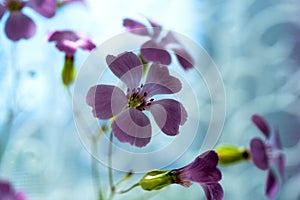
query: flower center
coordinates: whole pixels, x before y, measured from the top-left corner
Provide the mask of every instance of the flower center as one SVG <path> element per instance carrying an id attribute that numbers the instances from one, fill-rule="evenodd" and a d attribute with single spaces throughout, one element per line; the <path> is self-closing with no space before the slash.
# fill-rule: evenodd
<path id="1" fill-rule="evenodd" d="M 24 3 L 19 0 L 8 0 L 10 1 L 6 1 L 6 5 L 8 9 L 8 10 L 12 12 L 13 11 L 19 11 L 23 8 L 24 4 Z"/>
<path id="2" fill-rule="evenodd" d="M 142 91 L 143 85 L 140 86 L 140 87 L 132 89 L 132 91 L 129 91 L 129 89 L 127 95 L 128 99 L 128 103 L 129 107 L 137 109 L 143 111 L 141 110 L 145 110 L 145 107 L 151 105 L 151 102 L 155 99 L 149 99 L 151 100 L 147 101 L 147 92 Z"/>

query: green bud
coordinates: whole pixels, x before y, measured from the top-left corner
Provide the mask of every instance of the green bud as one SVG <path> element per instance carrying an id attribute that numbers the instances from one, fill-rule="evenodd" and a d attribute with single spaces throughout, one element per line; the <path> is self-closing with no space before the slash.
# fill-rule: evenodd
<path id="1" fill-rule="evenodd" d="M 66 55 L 65 58 L 65 60 L 62 72 L 62 80 L 64 85 L 68 87 L 74 80 L 75 78 L 76 70 L 75 72 L 74 60 L 74 56 L 72 55 Z"/>
<path id="2" fill-rule="evenodd" d="M 250 159 L 250 154 L 249 150 L 243 147 L 239 147 L 230 145 L 222 145 L 216 148 L 215 149 L 215 150 L 219 157 L 219 164 L 226 165 L 234 164 L 238 162 L 245 161 Z"/>
<path id="3" fill-rule="evenodd" d="M 164 171 L 158 170 L 155 170 L 147 172 L 139 182 L 139 185 L 145 190 L 151 191 L 152 190 L 158 190 L 163 188 L 171 184 L 172 184 L 172 177 L 170 173 L 172 171 Z"/>

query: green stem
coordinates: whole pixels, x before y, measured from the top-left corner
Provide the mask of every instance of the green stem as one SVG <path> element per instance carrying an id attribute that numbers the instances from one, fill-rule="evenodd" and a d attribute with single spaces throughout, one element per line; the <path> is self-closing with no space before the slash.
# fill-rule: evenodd
<path id="1" fill-rule="evenodd" d="M 123 190 L 118 192 L 119 194 L 123 194 L 128 192 L 135 188 L 136 187 L 140 185 L 140 183 L 137 183 L 135 184 L 126 190 Z"/>
<path id="2" fill-rule="evenodd" d="M 91 162 L 92 168 L 91 170 L 93 182 L 94 188 L 96 192 L 98 199 L 99 200 L 104 200 L 104 197 L 101 185 L 100 178 L 100 174 L 99 174 L 97 162 L 95 158 L 93 157 L 91 157 L 92 164 Z M 95 153 L 97 150 L 97 137 L 94 142 L 93 140 L 93 152 Z"/>
<path id="3" fill-rule="evenodd" d="M 0 163 L 1 163 L 9 141 L 12 129 L 12 124 L 14 120 L 16 113 L 18 113 L 17 101 L 16 97 L 17 95 L 17 91 L 19 87 L 19 83 L 20 73 L 18 66 L 17 60 L 16 58 L 18 57 L 17 44 L 13 42 L 11 49 L 10 58 L 11 56 L 11 65 L 9 65 L 11 70 L 12 70 L 12 86 L 9 91 L 9 98 L 10 104 L 9 106 L 8 117 L 5 123 L 4 124 L 4 128 L 1 135 L 0 140 Z"/>
<path id="4" fill-rule="evenodd" d="M 113 198 L 115 194 L 115 187 L 113 181 L 112 164 L 112 150 L 113 138 L 113 134 L 114 133 L 110 132 L 110 139 L 109 137 L 110 141 L 109 145 L 108 160 L 108 173 L 109 177 L 107 178 L 109 178 L 110 192 L 109 200 L 113 199 Z"/>

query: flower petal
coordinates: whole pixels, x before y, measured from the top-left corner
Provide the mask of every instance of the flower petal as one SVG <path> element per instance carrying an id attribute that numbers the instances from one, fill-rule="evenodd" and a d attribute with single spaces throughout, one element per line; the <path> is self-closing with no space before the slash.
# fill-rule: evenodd
<path id="1" fill-rule="evenodd" d="M 83 34 L 74 32 L 72 31 L 67 30 L 63 31 L 51 31 L 49 32 L 47 37 L 47 41 L 52 42 L 57 42 L 56 47 L 61 51 L 66 52 L 66 54 L 71 55 L 75 53 L 78 48 L 81 48 L 85 50 L 90 51 L 96 47 L 96 46 L 89 38 L 89 37 Z"/>
<path id="2" fill-rule="evenodd" d="M 6 7 L 4 6 L 0 3 L 0 21 L 3 16 L 6 10 Z"/>
<path id="3" fill-rule="evenodd" d="M 162 66 L 158 64 L 152 64 L 147 75 L 147 77 L 143 89 L 146 93 L 147 91 L 147 98 L 149 98 L 154 95 L 159 94 L 173 94 L 179 92 L 182 88 L 180 80 L 169 74 L 169 70 L 166 66 Z"/>
<path id="4" fill-rule="evenodd" d="M 141 61 L 138 56 L 131 52 L 126 52 L 122 54 L 121 54 L 116 57 L 111 55 L 106 56 L 106 61 L 109 66 L 109 67 L 114 74 L 127 85 L 127 87 L 131 89 L 136 88 L 138 87 L 141 80 L 143 70 L 143 66 Z"/>
<path id="5" fill-rule="evenodd" d="M 21 192 L 16 192 L 12 185 L 7 181 L 0 180 L 0 199 L 7 200 L 24 200 L 26 199 L 25 194 L 24 194 Z"/>
<path id="6" fill-rule="evenodd" d="M 266 137 L 267 138 L 271 137 L 270 136 L 270 129 L 268 124 L 262 116 L 255 114 L 253 115 L 252 115 L 251 119 L 253 122 L 261 131 Z"/>
<path id="7" fill-rule="evenodd" d="M 169 65 L 171 62 L 171 57 L 169 53 L 161 46 L 155 42 L 151 40 L 146 42 L 141 46 L 141 52 L 142 56 L 146 61 L 150 62 L 159 63 L 165 65 Z"/>
<path id="8" fill-rule="evenodd" d="M 266 184 L 266 189 L 265 187 L 266 191 L 265 189 L 266 195 L 270 198 L 271 198 L 275 196 L 278 190 L 279 185 L 278 182 L 278 181 L 273 171 L 270 169 L 268 173 Z"/>
<path id="9" fill-rule="evenodd" d="M 32 19 L 20 12 L 14 11 L 16 12 L 11 12 L 6 22 L 5 27 L 5 32 L 8 38 L 14 41 L 17 41 L 23 38 L 25 39 L 29 39 L 30 38 L 35 34 L 36 30 L 36 26 Z"/>
<path id="10" fill-rule="evenodd" d="M 125 95 L 122 90 L 117 87 L 116 87 L 109 85 L 97 85 L 90 88 L 87 94 L 86 99 L 87 104 L 91 106 L 93 108 L 93 112 L 94 116 L 100 119 L 104 119 L 105 120 L 117 115 L 118 114 L 122 111 L 127 104 L 127 99 Z"/>
<path id="11" fill-rule="evenodd" d="M 145 146 L 150 142 L 152 131 L 150 121 L 149 119 L 143 112 L 133 108 L 129 108 L 121 113 L 115 120 L 112 125 L 112 130 L 115 136 L 120 142 L 124 142 L 129 143 L 134 146 L 141 147 Z"/>
<path id="12" fill-rule="evenodd" d="M 78 46 L 84 50 L 90 51 L 94 49 L 95 47 L 96 49 L 96 45 L 87 37 L 83 38 L 82 38 L 78 41 L 77 42 Z"/>
<path id="13" fill-rule="evenodd" d="M 158 37 L 162 29 L 162 26 L 159 24 L 148 18 L 147 19 L 153 29 L 152 38 L 154 39 Z"/>
<path id="14" fill-rule="evenodd" d="M 78 45 L 74 42 L 66 40 L 59 42 L 56 44 L 57 49 L 61 51 L 66 53 L 67 55 L 72 56 L 73 56 L 78 48 Z"/>
<path id="15" fill-rule="evenodd" d="M 212 183 L 220 181 L 222 177 L 222 175 L 220 171 L 217 167 L 218 159 L 219 159 L 217 154 L 213 151 L 207 151 L 196 158 L 193 162 L 179 170 L 183 173 L 181 176 L 183 180 L 192 181 L 200 183 Z"/>
<path id="16" fill-rule="evenodd" d="M 125 18 L 123 21 L 123 25 L 126 29 L 128 31 L 134 34 L 141 35 L 146 35 L 150 36 L 149 32 L 148 31 L 148 30 L 145 25 L 135 20 L 129 19 L 130 18 Z"/>
<path id="17" fill-rule="evenodd" d="M 207 200 L 222 200 L 224 195 L 224 192 L 222 186 L 218 183 L 211 183 L 209 184 L 200 184 L 202 187 L 205 193 L 206 197 Z"/>
<path id="18" fill-rule="evenodd" d="M 274 163 L 277 168 L 278 168 L 281 179 L 284 180 L 284 176 L 285 164 L 285 159 L 284 154 L 280 153 L 280 154 L 274 157 L 273 160 Z"/>
<path id="19" fill-rule="evenodd" d="M 66 40 L 72 41 L 74 42 L 78 40 L 79 40 L 80 36 L 76 33 L 72 31 L 66 30 L 64 31 L 50 31 L 47 36 L 47 41 L 52 42 L 52 41 L 56 42 L 60 42 Z"/>
<path id="20" fill-rule="evenodd" d="M 33 9 L 38 13 L 43 16 L 47 18 L 50 18 L 54 16 L 55 15 L 56 7 L 56 0 L 29 0 L 28 4 L 27 5 Z"/>
<path id="21" fill-rule="evenodd" d="M 173 50 L 176 56 L 178 61 L 182 67 L 186 70 L 193 68 L 194 64 L 194 61 L 189 53 L 183 48 L 173 48 L 170 50 Z"/>
<path id="22" fill-rule="evenodd" d="M 281 140 L 280 139 L 279 132 L 277 128 L 274 128 L 274 133 L 271 137 L 268 142 L 272 148 L 272 149 L 277 150 L 281 150 L 282 148 Z"/>
<path id="23" fill-rule="evenodd" d="M 251 140 L 250 145 L 251 156 L 254 163 L 259 169 L 265 170 L 269 168 L 268 155 L 267 157 L 266 148 L 264 143 L 261 139 L 257 138 L 255 138 Z"/>
<path id="24" fill-rule="evenodd" d="M 149 110 L 153 116 L 157 124 L 164 133 L 170 136 L 178 135 L 179 131 L 179 126 L 184 124 L 187 118 L 187 113 L 182 104 L 179 102 L 173 99 L 163 99 L 154 102 L 151 104 Z"/>

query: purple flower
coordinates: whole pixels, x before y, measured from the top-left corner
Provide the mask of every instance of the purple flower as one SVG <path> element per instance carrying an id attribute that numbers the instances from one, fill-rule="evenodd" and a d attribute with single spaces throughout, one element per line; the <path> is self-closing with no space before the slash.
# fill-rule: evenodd
<path id="1" fill-rule="evenodd" d="M 92 107 L 94 116 L 100 119 L 105 120 L 113 118 L 112 131 L 117 139 L 121 142 L 125 142 L 138 147 L 142 147 L 146 145 L 150 142 L 152 131 L 150 121 L 144 111 L 149 111 L 153 116 L 155 121 L 162 131 L 169 136 L 173 136 L 179 134 L 179 126 L 184 124 L 187 118 L 187 114 L 182 104 L 173 99 L 165 99 L 155 100 L 151 97 L 161 94 L 173 94 L 181 91 L 181 82 L 176 78 L 170 75 L 167 67 L 156 64 L 152 64 L 149 70 L 144 84 L 140 84 L 142 77 L 143 69 L 143 65 L 139 57 L 131 52 L 126 52 L 117 56 L 108 55 L 106 60 L 110 69 L 127 87 L 127 95 L 120 88 L 110 85 L 97 85 L 90 88 L 86 98 L 87 104 Z"/>
<path id="2" fill-rule="evenodd" d="M 12 185 L 7 181 L 1 180 L 0 180 L 0 199 L 3 200 L 26 200 L 25 194 L 22 192 L 16 192 Z"/>
<path id="3" fill-rule="evenodd" d="M 223 191 L 222 186 L 218 183 L 222 178 L 221 171 L 217 168 L 218 160 L 218 155 L 213 151 L 207 151 L 196 158 L 193 162 L 182 168 L 170 171 L 173 177 L 173 182 L 184 186 L 188 187 L 194 182 L 199 183 L 202 187 L 208 200 L 221 200 L 223 197 Z"/>
<path id="4" fill-rule="evenodd" d="M 128 31 L 134 34 L 145 36 L 149 36 L 151 39 L 143 44 L 141 47 L 141 54 L 144 59 L 149 62 L 160 63 L 160 64 L 169 65 L 171 62 L 171 54 L 166 50 L 171 49 L 175 54 L 180 65 L 186 70 L 193 68 L 194 62 L 191 56 L 179 41 L 176 39 L 171 31 L 168 32 L 166 36 L 161 39 L 159 38 L 162 28 L 162 26 L 148 19 L 152 29 L 147 28 L 144 24 L 134 20 L 127 18 L 123 20 L 123 25 L 126 29 Z"/>
<path id="5" fill-rule="evenodd" d="M 271 198 L 275 196 L 278 190 L 279 186 L 279 179 L 276 175 L 276 170 L 278 170 L 282 181 L 284 177 L 284 172 L 285 160 L 284 155 L 282 152 L 282 147 L 279 135 L 278 129 L 274 128 L 273 132 L 270 131 L 269 124 L 265 121 L 263 117 L 255 114 L 251 118 L 253 122 L 263 134 L 266 138 L 265 142 L 259 138 L 255 138 L 251 140 L 250 144 L 250 148 L 252 159 L 254 163 L 259 169 L 264 170 L 268 170 L 268 174 L 266 182 L 266 187 L 265 189 L 267 197 Z"/>
<path id="6" fill-rule="evenodd" d="M 68 31 L 52 31 L 48 33 L 47 41 L 51 42 L 55 42 L 56 44 L 57 49 L 63 52 L 65 52 L 65 61 L 62 73 L 62 80 L 64 84 L 64 85 L 68 86 L 74 81 L 75 77 L 74 56 L 76 51 L 80 48 L 84 50 L 90 51 L 94 49 L 96 46 L 86 35 L 66 30 Z"/>
<path id="7" fill-rule="evenodd" d="M 89 38 L 89 37 L 83 34 L 74 32 L 72 31 L 66 30 L 64 31 L 52 31 L 48 33 L 47 40 L 50 42 L 55 42 L 56 44 L 57 49 L 66 53 L 66 55 L 73 56 L 74 56 L 75 52 L 80 48 L 84 50 L 90 51 L 94 49 L 96 46 Z"/>
<path id="8" fill-rule="evenodd" d="M 36 31 L 36 26 L 33 20 L 22 12 L 22 9 L 27 6 L 32 8 L 38 13 L 43 16 L 47 18 L 51 18 L 55 15 L 56 5 L 56 0 L 31 0 L 27 1 L 17 0 L 4 0 L 3 4 L 0 3 L 0 20 L 6 11 L 8 11 L 9 15 L 7 20 L 5 24 L 5 32 L 8 38 L 13 41 L 17 41 L 23 38 L 28 39 L 34 35 Z"/>

